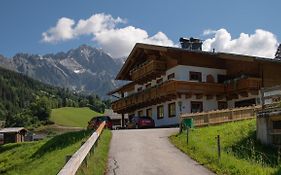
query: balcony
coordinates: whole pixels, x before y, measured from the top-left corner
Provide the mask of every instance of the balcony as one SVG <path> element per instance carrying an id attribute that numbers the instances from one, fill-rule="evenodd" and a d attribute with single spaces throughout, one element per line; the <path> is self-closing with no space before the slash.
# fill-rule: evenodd
<path id="1" fill-rule="evenodd" d="M 262 82 L 260 78 L 250 78 L 250 77 L 248 78 L 240 79 L 235 81 L 231 81 L 231 82 L 226 84 L 225 86 L 227 94 L 228 93 L 238 93 L 242 92 L 257 91 L 261 88 L 261 82 Z"/>
<path id="2" fill-rule="evenodd" d="M 154 79 L 158 76 L 159 76 L 164 73 L 165 73 L 166 69 L 166 63 L 163 61 L 156 60 L 152 60 L 145 64 L 144 64 L 131 72 L 131 76 L 133 81 L 139 83 L 143 83 Z"/>
<path id="3" fill-rule="evenodd" d="M 193 82 L 179 81 L 171 80 L 161 84 L 131 95 L 121 99 L 112 103 L 112 109 L 116 112 L 121 113 L 125 113 L 133 111 L 136 109 L 148 106 L 157 104 L 177 98 L 179 94 L 198 94 L 211 95 L 224 94 L 224 84 L 213 83 Z"/>

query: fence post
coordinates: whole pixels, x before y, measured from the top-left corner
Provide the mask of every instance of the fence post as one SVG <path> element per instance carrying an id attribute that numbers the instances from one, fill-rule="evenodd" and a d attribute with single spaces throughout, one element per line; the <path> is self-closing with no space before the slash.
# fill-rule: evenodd
<path id="1" fill-rule="evenodd" d="M 97 138 L 95 145 L 97 148 L 98 146 L 99 143 L 97 142 L 99 142 L 99 138 Z"/>
<path id="2" fill-rule="evenodd" d="M 221 156 L 221 150 L 220 139 L 220 135 L 217 135 L 217 141 L 218 155 L 218 159 L 220 162 Z"/>
<path id="3" fill-rule="evenodd" d="M 69 161 L 72 156 L 73 155 L 66 155 L 65 160 L 65 164 Z"/>
<path id="4" fill-rule="evenodd" d="M 182 121 L 180 119 L 179 130 L 179 134 L 183 133 L 182 132 L 182 128 L 183 130 L 182 125 Z"/>
<path id="5" fill-rule="evenodd" d="M 280 146 L 278 146 L 277 153 L 277 163 L 279 166 L 280 162 Z"/>
<path id="6" fill-rule="evenodd" d="M 186 130 L 187 138 L 186 141 L 188 145 L 189 142 L 189 127 L 187 125 Z"/>

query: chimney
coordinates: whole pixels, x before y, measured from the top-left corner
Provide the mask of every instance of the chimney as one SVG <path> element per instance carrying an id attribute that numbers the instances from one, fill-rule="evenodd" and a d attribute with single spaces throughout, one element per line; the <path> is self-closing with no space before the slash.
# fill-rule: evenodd
<path id="1" fill-rule="evenodd" d="M 195 38 L 191 37 L 190 39 L 181 37 L 179 40 L 182 48 L 187 50 L 202 51 L 202 40 Z"/>

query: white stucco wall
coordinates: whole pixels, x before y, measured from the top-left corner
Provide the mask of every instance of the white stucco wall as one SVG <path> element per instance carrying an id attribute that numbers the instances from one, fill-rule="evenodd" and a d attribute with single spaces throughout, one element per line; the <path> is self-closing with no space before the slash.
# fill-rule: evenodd
<path id="1" fill-rule="evenodd" d="M 197 72 L 201 72 L 202 74 L 202 82 L 206 82 L 206 79 L 207 75 L 211 74 L 214 78 L 215 82 L 217 82 L 217 75 L 226 75 L 226 70 L 222 69 L 208 68 L 203 67 L 187 66 L 183 65 L 179 65 L 167 70 L 166 75 L 167 76 L 172 73 L 175 73 L 175 79 L 178 80 L 185 81 L 189 81 L 189 72 L 192 71 Z"/>
<path id="2" fill-rule="evenodd" d="M 266 144 L 270 143 L 269 142 L 268 134 L 268 130 L 267 125 L 268 127 L 268 118 L 264 117 L 257 117 L 257 121 L 256 119 L 257 125 L 257 139 L 261 141 L 261 143 Z"/>
<path id="3" fill-rule="evenodd" d="M 214 78 L 215 82 L 217 82 L 217 75 L 226 75 L 226 70 L 222 69 L 207 68 L 203 67 L 188 66 L 182 65 L 178 65 L 166 71 L 166 74 L 162 76 L 157 78 L 158 79 L 163 78 L 163 82 L 168 80 L 167 76 L 175 72 L 175 76 L 174 80 L 187 81 L 189 81 L 189 71 L 200 72 L 202 73 L 202 82 L 206 82 L 206 79 L 207 75 L 211 74 Z M 147 88 L 144 86 L 149 83 L 151 83 L 151 86 L 155 86 L 157 84 L 155 79 L 151 81 L 144 84 L 139 84 L 135 85 L 135 92 L 137 92 L 138 87 L 142 87 L 143 89 Z"/>
<path id="4" fill-rule="evenodd" d="M 203 102 L 203 109 L 204 111 L 208 111 L 212 110 L 217 109 L 217 102 L 215 98 L 208 100 L 204 97 L 201 99 L 196 99 L 196 96 L 192 96 L 191 98 L 186 99 L 184 95 L 182 95 L 181 98 L 179 98 L 175 100 L 169 101 L 159 104 L 155 105 L 140 109 L 135 111 L 135 115 L 137 116 L 138 115 L 138 111 L 142 110 L 144 115 L 146 115 L 146 110 L 150 108 L 152 108 L 152 118 L 154 119 L 156 127 L 157 126 L 161 126 L 178 124 L 179 122 L 179 118 L 180 112 L 183 113 L 190 113 L 191 109 L 190 110 L 191 105 L 191 101 L 198 101 Z M 176 117 L 169 118 L 168 115 L 168 104 L 175 102 L 176 104 Z M 158 105 L 163 105 L 164 107 L 164 118 L 160 119 L 157 118 L 157 106 L 160 106 Z M 180 111 L 179 103 L 177 102 L 181 101 L 182 103 L 182 110 Z"/>

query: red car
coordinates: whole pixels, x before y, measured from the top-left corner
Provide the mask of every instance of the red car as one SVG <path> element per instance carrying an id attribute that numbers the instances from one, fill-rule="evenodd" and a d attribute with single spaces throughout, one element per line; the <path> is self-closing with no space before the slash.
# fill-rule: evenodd
<path id="1" fill-rule="evenodd" d="M 105 121 L 106 123 L 105 127 L 109 129 L 112 129 L 112 122 L 110 117 L 108 116 L 95 116 L 97 117 L 93 117 L 88 123 L 88 127 L 86 128 L 91 129 L 97 129 L 102 122 Z"/>
<path id="2" fill-rule="evenodd" d="M 127 128 L 137 128 L 135 129 L 142 128 L 154 128 L 155 126 L 154 120 L 150 117 L 143 116 L 139 117 L 140 116 L 135 116 L 134 118 L 133 116 L 129 122 L 128 121 Z"/>

